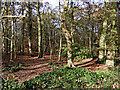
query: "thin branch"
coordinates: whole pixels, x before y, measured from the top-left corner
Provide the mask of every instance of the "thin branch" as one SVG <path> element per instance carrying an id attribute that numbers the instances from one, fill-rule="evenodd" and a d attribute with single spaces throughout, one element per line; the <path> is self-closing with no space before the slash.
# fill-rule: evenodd
<path id="1" fill-rule="evenodd" d="M 5 16 L 0 17 L 1 18 L 10 18 L 8 17 L 15 18 L 24 18 L 25 16 L 26 15 L 18 16 L 7 15 Z"/>

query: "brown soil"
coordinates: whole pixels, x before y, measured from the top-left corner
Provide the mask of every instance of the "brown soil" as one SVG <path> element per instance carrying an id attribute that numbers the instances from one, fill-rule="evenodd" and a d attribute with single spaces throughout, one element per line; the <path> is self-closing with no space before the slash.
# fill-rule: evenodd
<path id="1" fill-rule="evenodd" d="M 26 67 L 22 67 L 22 69 L 17 71 L 18 72 L 11 73 L 13 72 L 2 72 L 3 79 L 4 78 L 8 77 L 11 78 L 12 78 L 14 73 L 15 78 L 13 79 L 18 79 L 18 80 L 23 82 L 35 77 L 36 76 L 37 76 L 42 73 L 51 72 L 52 70 L 50 68 L 50 64 L 49 66 L 48 62 L 53 62 L 53 64 L 59 64 L 57 65 L 63 64 L 63 65 L 67 64 L 67 59 L 62 57 L 61 61 L 58 62 L 57 59 L 57 57 L 53 56 L 52 57 L 51 61 L 50 59 L 50 55 L 44 55 L 44 57 L 43 58 L 39 58 L 38 60 L 37 56 L 31 57 L 32 56 L 19 55 L 18 54 L 17 59 L 14 60 L 15 63 L 13 64 L 17 64 L 19 62 L 25 63 L 27 65 Z M 105 65 L 101 64 L 97 64 L 95 63 L 98 59 L 91 60 L 93 59 L 91 58 L 87 59 L 85 59 L 80 62 L 74 62 L 74 65 L 78 67 L 84 67 L 90 69 L 92 71 L 96 71 L 96 70 L 105 68 Z M 5 64 L 6 64 L 10 65 L 9 58 L 9 56 L 5 56 L 2 63 L 3 63 L 2 68 L 3 68 Z"/>
<path id="2" fill-rule="evenodd" d="M 28 80 L 36 76 L 37 76 L 42 73 L 51 72 L 52 70 L 51 71 L 49 66 L 51 65 L 48 65 L 48 62 L 51 62 L 59 64 L 66 64 L 67 59 L 66 58 L 62 58 L 62 61 L 58 62 L 56 57 L 52 56 L 52 58 L 50 61 L 50 55 L 46 55 L 42 58 L 39 58 L 38 60 L 37 56 L 32 57 L 30 56 L 20 55 L 16 57 L 18 58 L 14 60 L 14 64 L 16 65 L 20 62 L 24 63 L 24 64 L 28 66 L 26 67 L 22 67 L 22 69 L 17 71 L 18 72 L 11 73 L 13 72 L 2 72 L 2 77 L 4 78 L 8 78 L 6 77 L 12 78 L 13 76 L 14 75 L 15 75 L 15 79 L 20 80 L 18 81 L 23 81 L 23 82 Z M 2 69 L 5 65 L 5 64 L 9 65 L 11 64 L 9 60 L 9 56 L 5 56 L 3 61 L 2 64 Z"/>

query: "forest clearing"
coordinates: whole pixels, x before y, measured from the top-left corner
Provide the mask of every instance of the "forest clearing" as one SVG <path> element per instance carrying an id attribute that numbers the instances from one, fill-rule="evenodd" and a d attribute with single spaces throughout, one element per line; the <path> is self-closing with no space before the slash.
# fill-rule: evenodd
<path id="1" fill-rule="evenodd" d="M 99 1 L 73 0 L 26 0 L 27 1 L 21 0 L 19 2 L 15 0 L 11 1 L 3 0 L 0 3 L 0 15 L 0 36 L 3 38 L 0 38 L 0 44 L 1 48 L 0 55 L 0 66 L 1 70 L 0 75 L 0 86 L 1 90 L 31 90 L 54 89 L 100 89 L 120 89 L 120 1 L 108 0 L 103 1 Z"/>

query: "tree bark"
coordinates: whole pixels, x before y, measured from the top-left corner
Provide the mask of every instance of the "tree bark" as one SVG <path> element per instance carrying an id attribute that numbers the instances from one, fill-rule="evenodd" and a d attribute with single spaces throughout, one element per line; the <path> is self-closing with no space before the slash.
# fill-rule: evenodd
<path id="1" fill-rule="evenodd" d="M 13 46 L 14 38 L 13 40 L 14 32 L 14 19 L 12 17 L 11 26 L 12 24 L 11 35 L 11 42 L 10 46 L 11 44 L 10 51 L 10 62 L 13 62 Z"/>
<path id="2" fill-rule="evenodd" d="M 31 20 L 32 16 L 32 10 L 31 5 L 29 0 L 28 5 L 28 29 L 29 33 L 28 38 L 29 52 L 30 55 L 32 55 L 32 41 L 31 43 L 32 37 L 32 18 Z"/>
<path id="3" fill-rule="evenodd" d="M 49 32 L 48 33 L 49 46 L 50 54 L 50 59 L 52 59 L 52 51 L 53 53 L 52 48 L 52 42 L 51 38 L 52 34 L 50 23 L 50 15 L 48 10 L 47 13 L 48 11 L 48 16 L 47 21 L 48 27 L 47 28 Z"/>
<path id="4" fill-rule="evenodd" d="M 21 53 L 24 54 L 24 34 L 25 22 L 24 23 L 25 18 L 22 18 L 22 38 L 21 49 Z M 22 15 L 24 15 L 24 1 L 22 4 Z"/>
<path id="5" fill-rule="evenodd" d="M 7 40 L 8 36 L 8 17 L 5 24 L 5 38 L 6 36 L 5 41 L 5 54 L 8 54 L 8 38 Z M 8 6 L 9 8 L 8 2 L 5 2 L 5 5 L 7 9 L 6 10 L 6 15 L 8 15 Z"/>
<path id="6" fill-rule="evenodd" d="M 67 57 L 68 61 L 67 63 L 68 67 L 75 67 L 73 63 L 72 56 L 72 37 L 71 33 L 73 32 L 70 32 L 67 30 L 66 21 L 65 22 L 68 8 L 68 0 L 65 1 L 65 2 L 63 15 L 64 19 L 63 20 L 63 32 L 65 33 L 65 37 L 67 41 L 67 46 L 68 50 L 67 53 L 68 59 Z"/>
<path id="7" fill-rule="evenodd" d="M 117 43 L 118 44 L 118 47 L 117 48 L 118 48 L 118 54 L 120 54 L 120 7 L 119 6 L 117 8 L 118 11 L 117 11 L 118 13 L 117 13 L 118 15 L 117 15 L 117 33 L 118 33 L 118 42 Z M 117 4 L 120 5 L 120 1 Z M 120 56 L 120 55 L 119 56 Z"/>
<path id="8" fill-rule="evenodd" d="M 5 54 L 5 32 L 4 28 L 3 21 L 4 20 L 0 19 L 1 25 L 0 23 L 1 27 L 1 31 L 2 35 L 1 33 L 2 39 L 2 54 Z M 4 2 L 4 7 L 1 9 L 0 10 L 1 13 L 0 14 L 2 18 L 5 8 L 5 4 Z M 1 4 L 1 3 L 0 2 L 0 4 Z M 2 6 L 1 5 L 1 7 L 2 7 Z"/>
<path id="9" fill-rule="evenodd" d="M 12 26 L 11 31 L 11 42 L 10 46 L 11 44 L 10 49 L 10 62 L 13 62 L 13 58 L 14 52 L 13 53 L 14 49 L 14 46 L 13 48 L 14 44 L 14 18 L 12 18 L 11 25 Z M 12 15 L 14 15 L 14 2 L 12 2 L 12 11 L 13 9 Z"/>
<path id="10" fill-rule="evenodd" d="M 108 26 L 106 18 L 103 23 L 103 29 L 100 36 L 99 45 L 100 46 L 99 49 L 99 60 L 102 60 L 104 56 L 105 43 L 106 34 L 107 28 L 107 24 Z"/>
<path id="11" fill-rule="evenodd" d="M 61 18 L 60 5 L 60 0 L 59 1 L 59 19 L 60 31 L 59 29 L 60 34 L 60 38 L 59 43 L 60 47 L 59 45 L 58 57 L 58 61 L 61 61 L 61 55 L 62 43 L 62 33 L 61 35 L 62 30 L 60 29 L 62 29 L 61 24 Z"/>
<path id="12" fill-rule="evenodd" d="M 91 22 L 90 24 L 91 20 L 91 16 L 90 11 L 90 3 L 89 5 L 88 15 L 89 17 L 89 49 L 91 54 L 92 50 L 92 41 L 91 43 L 92 39 L 91 41 L 92 35 Z"/>
<path id="13" fill-rule="evenodd" d="M 14 52 L 13 53 L 15 60 L 17 57 L 17 30 L 15 30 L 15 28 L 16 24 L 15 26 L 16 20 L 13 18 L 12 17 L 13 21 L 13 47 L 14 45 L 13 50 Z M 14 1 L 13 3 L 12 9 L 13 11 L 13 15 L 14 17 L 15 13 L 14 7 L 15 9 L 14 5 Z"/>
<path id="14" fill-rule="evenodd" d="M 39 0 L 37 3 L 37 15 L 38 27 L 38 58 L 42 58 L 43 56 L 42 41 L 42 34 L 41 21 L 41 17 L 39 9 L 40 8 L 39 4 Z"/>
<path id="15" fill-rule="evenodd" d="M 114 64 L 115 52 L 117 50 L 117 46 L 115 42 L 116 40 L 117 32 L 116 19 L 117 15 L 116 17 L 116 7 L 117 3 L 116 2 L 112 2 L 112 8 L 111 21 L 112 26 L 110 34 L 112 34 L 110 36 L 109 47 L 107 55 L 106 66 L 113 67 L 114 67 Z"/>

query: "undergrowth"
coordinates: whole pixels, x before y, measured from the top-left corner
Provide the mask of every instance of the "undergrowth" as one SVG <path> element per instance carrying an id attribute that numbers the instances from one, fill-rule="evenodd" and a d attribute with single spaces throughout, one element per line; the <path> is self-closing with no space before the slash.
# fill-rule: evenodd
<path id="1" fill-rule="evenodd" d="M 16 65 L 11 65 L 13 64 L 9 65 L 5 64 L 4 68 L 2 69 L 3 73 L 4 71 L 9 72 L 15 72 L 20 70 L 22 66 L 26 66 L 27 65 L 21 62 L 20 62 Z"/>
<path id="2" fill-rule="evenodd" d="M 93 57 L 89 50 L 89 48 L 79 44 L 76 44 L 72 45 L 71 49 L 72 47 L 72 59 L 75 60 L 77 59 L 82 60 L 88 58 L 92 58 Z M 62 48 L 62 54 L 60 54 L 64 57 L 67 57 L 67 51 L 69 50 L 66 45 L 63 47 Z"/>
<path id="3" fill-rule="evenodd" d="M 119 77 L 120 70 L 120 66 L 118 69 L 118 67 L 112 68 L 107 72 L 105 73 L 101 70 L 100 70 L 96 72 L 92 72 L 86 68 L 78 67 L 80 68 L 72 68 L 74 69 L 65 67 L 62 66 L 61 68 L 53 68 L 53 72 L 45 73 L 41 74 L 38 76 L 32 79 L 25 82 L 11 82 L 14 80 L 8 80 L 10 79 L 5 80 L 3 84 L 3 90 L 12 90 L 10 89 L 22 90 L 33 89 L 31 90 L 35 89 L 33 90 L 40 89 L 46 89 L 50 88 L 48 89 L 57 88 L 68 88 L 66 89 L 71 88 L 112 88 L 114 84 L 116 84 L 116 88 L 120 88 L 117 86 L 119 86 L 119 82 L 120 82 L 118 77 Z"/>

